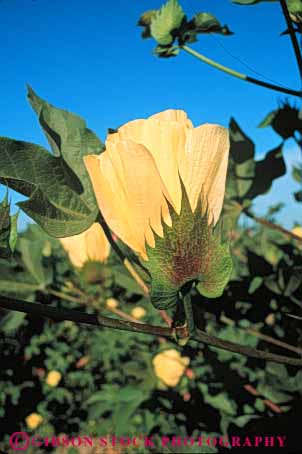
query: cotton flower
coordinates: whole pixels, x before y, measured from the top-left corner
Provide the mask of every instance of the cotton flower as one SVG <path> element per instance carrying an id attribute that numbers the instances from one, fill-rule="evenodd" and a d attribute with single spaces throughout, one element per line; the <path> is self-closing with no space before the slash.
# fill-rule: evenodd
<path id="1" fill-rule="evenodd" d="M 27 427 L 32 430 L 36 429 L 42 422 L 43 421 L 43 417 L 37 413 L 32 413 L 26 417 L 25 420 Z"/>
<path id="2" fill-rule="evenodd" d="M 59 372 L 55 370 L 53 370 L 49 372 L 46 377 L 46 382 L 49 386 L 53 387 L 56 387 L 60 381 L 62 377 L 62 374 Z"/>
<path id="3" fill-rule="evenodd" d="M 109 135 L 106 141 L 106 151 L 99 155 L 87 155 L 84 159 L 101 212 L 112 231 L 140 257 L 152 277 L 151 300 L 157 308 L 166 308 L 166 304 L 160 304 L 164 297 L 170 306 L 175 304 L 177 292 L 184 284 L 195 279 L 203 282 L 205 296 L 216 296 L 220 295 L 228 279 L 231 267 L 227 246 L 222 245 L 221 250 L 217 249 L 219 241 L 218 234 L 213 235 L 213 230 L 220 217 L 224 198 L 229 148 L 228 130 L 218 125 L 205 124 L 195 128 L 183 110 L 167 110 L 152 116 L 145 120 L 141 119 L 132 121 L 119 128 L 117 132 Z"/>
<path id="4" fill-rule="evenodd" d="M 67 253 L 71 262 L 75 267 L 80 268 L 88 261 L 93 261 L 104 262 L 108 258 L 110 250 L 110 246 L 102 228 L 98 223 L 94 223 L 88 230 L 77 235 L 60 239 L 61 244 Z"/>
<path id="5" fill-rule="evenodd" d="M 113 309 L 117 308 L 119 304 L 117 300 L 113 298 L 109 298 L 106 300 L 106 304 L 107 308 L 112 309 Z"/>
<path id="6" fill-rule="evenodd" d="M 133 308 L 131 312 L 131 316 L 136 319 L 139 320 L 145 316 L 146 314 L 146 310 L 142 307 L 138 306 L 134 308 Z"/>
<path id="7" fill-rule="evenodd" d="M 178 384 L 186 369 L 189 364 L 190 360 L 188 357 L 182 357 L 178 351 L 174 349 L 169 349 L 157 354 L 153 359 L 153 363 L 155 375 L 166 385 L 170 387 L 174 387 Z"/>
<path id="8" fill-rule="evenodd" d="M 297 226 L 292 229 L 292 233 L 293 233 L 298 236 L 301 237 L 302 240 L 302 227 L 298 226 Z"/>

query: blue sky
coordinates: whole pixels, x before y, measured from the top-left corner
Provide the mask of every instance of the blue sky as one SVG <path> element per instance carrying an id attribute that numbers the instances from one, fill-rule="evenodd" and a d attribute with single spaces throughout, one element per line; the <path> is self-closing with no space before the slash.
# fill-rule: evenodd
<path id="1" fill-rule="evenodd" d="M 58 107 L 64 108 L 80 115 L 86 119 L 88 126 L 104 140 L 108 126 L 113 128 L 134 118 L 144 117 L 167 108 L 180 108 L 186 110 L 195 124 L 211 122 L 227 125 L 230 117 L 234 116 L 242 127 L 255 141 L 259 157 L 280 143 L 279 137 L 269 129 L 257 129 L 257 125 L 268 112 L 274 109 L 284 98 L 281 94 L 248 84 L 226 75 L 198 61 L 189 55 L 183 54 L 171 59 L 160 59 L 152 55 L 154 40 L 142 40 L 136 22 L 141 13 L 149 9 L 158 8 L 163 2 L 159 0 L 34 0 L 1 0 L 0 5 L 1 70 L 0 75 L 1 96 L 0 101 L 0 135 L 47 145 L 37 121 L 26 100 L 25 84 L 29 83 L 39 95 Z M 288 37 L 280 37 L 279 33 L 286 28 L 278 3 L 264 3 L 251 7 L 242 7 L 232 4 L 230 0 L 181 0 L 181 4 L 189 17 L 198 12 L 204 11 L 213 13 L 234 32 L 234 36 L 203 36 L 192 46 L 206 55 L 253 77 L 258 76 L 243 65 L 242 61 L 256 71 L 282 84 L 299 89 L 299 79 L 294 56 Z M 298 189 L 289 177 L 284 177 L 274 184 L 271 194 L 257 198 L 256 207 L 260 215 L 268 204 L 282 200 L 287 203 L 279 220 L 289 227 L 297 220 L 301 206 L 293 202 L 291 192 Z M 289 142 L 285 151 L 285 158 L 288 165 L 298 162 L 299 154 L 294 144 Z M 13 195 L 13 201 L 19 200 L 18 195 Z"/>

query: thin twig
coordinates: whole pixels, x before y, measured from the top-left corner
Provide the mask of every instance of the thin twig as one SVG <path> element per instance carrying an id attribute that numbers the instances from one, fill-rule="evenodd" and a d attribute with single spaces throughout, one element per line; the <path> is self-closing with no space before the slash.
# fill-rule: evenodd
<path id="1" fill-rule="evenodd" d="M 147 286 L 137 272 L 133 266 L 119 247 L 112 237 L 111 231 L 110 230 L 101 213 L 99 213 L 98 220 L 98 221 L 102 227 L 107 238 L 112 248 L 125 267 L 137 283 L 143 290 L 145 295 L 149 294 L 149 290 Z"/>
<path id="2" fill-rule="evenodd" d="M 273 90 L 287 94 L 289 94 L 301 98 L 302 92 L 285 87 L 280 86 L 256 79 L 234 70 L 219 63 L 192 49 L 188 46 L 184 45 L 179 47 L 198 59 L 211 66 L 232 76 L 242 80 L 248 82 Z"/>
<path id="3" fill-rule="evenodd" d="M 149 293 L 149 290 L 147 286 L 143 280 L 136 271 L 130 261 L 126 258 L 123 261 L 125 267 L 129 272 L 137 283 L 143 290 L 146 297 Z"/>
<path id="4" fill-rule="evenodd" d="M 64 293 L 59 291 L 54 290 L 50 288 L 48 288 L 47 291 L 47 293 L 52 295 L 58 298 L 68 301 L 78 303 L 82 301 L 78 298 Z"/>
<path id="5" fill-rule="evenodd" d="M 69 295 L 59 291 L 56 291 L 52 289 L 48 289 L 47 291 L 48 293 L 60 298 L 61 299 L 69 301 L 78 303 L 79 304 L 84 303 L 83 299 L 72 296 Z M 137 320 L 123 311 L 117 308 L 111 308 L 107 306 L 106 305 L 106 310 L 113 313 L 126 320 L 134 322 L 137 322 Z M 98 301 L 93 301 L 96 302 Z"/>
<path id="6" fill-rule="evenodd" d="M 255 397 L 263 398 L 262 399 L 264 404 L 274 412 L 279 414 L 283 412 L 282 408 L 270 400 L 265 398 L 258 390 L 251 385 L 250 384 L 246 384 L 245 386 L 244 384 L 244 389 L 248 392 Z"/>
<path id="7" fill-rule="evenodd" d="M 68 320 L 78 323 L 85 323 L 91 325 L 120 330 L 147 334 L 175 339 L 174 330 L 170 328 L 157 326 L 124 320 L 120 320 L 106 317 L 89 314 L 73 310 L 61 310 L 39 303 L 32 303 L 25 301 L 10 298 L 0 295 L 0 307 L 5 309 L 28 313 L 32 315 L 45 317 L 57 322 Z M 302 359 L 293 358 L 264 351 L 255 349 L 251 347 L 239 345 L 235 343 L 220 339 L 209 335 L 203 331 L 197 330 L 192 340 L 236 353 L 255 358 L 285 364 L 302 367 Z"/>
<path id="8" fill-rule="evenodd" d="M 172 318 L 171 318 L 165 310 L 159 310 L 159 313 L 161 317 L 167 325 L 169 327 L 171 327 L 173 322 Z"/>
<path id="9" fill-rule="evenodd" d="M 238 329 L 242 330 L 259 338 L 267 342 L 272 344 L 283 348 L 293 352 L 299 355 L 302 355 L 302 349 L 300 348 L 287 343 L 280 340 L 264 334 L 251 327 L 249 328 L 244 328 L 236 326 L 235 321 L 223 315 L 220 317 L 220 321 L 230 326 L 234 326 Z"/>
<path id="10" fill-rule="evenodd" d="M 302 245 L 302 238 L 298 235 L 293 232 L 286 229 L 263 218 L 257 216 L 250 212 L 250 211 L 247 210 L 243 212 L 246 214 L 246 215 L 260 224 L 265 226 L 271 229 L 278 231 L 291 239 L 297 240 L 301 242 Z"/>
<path id="11" fill-rule="evenodd" d="M 279 0 L 287 25 L 289 33 L 291 39 L 297 62 L 301 81 L 302 81 L 302 58 L 300 49 L 296 34 L 293 25 L 288 8 L 286 1 L 287 0 Z"/>
<path id="12" fill-rule="evenodd" d="M 130 315 L 121 310 L 117 308 L 111 308 L 107 306 L 106 305 L 106 309 L 111 312 L 120 317 L 131 322 L 138 323 L 142 323 Z"/>

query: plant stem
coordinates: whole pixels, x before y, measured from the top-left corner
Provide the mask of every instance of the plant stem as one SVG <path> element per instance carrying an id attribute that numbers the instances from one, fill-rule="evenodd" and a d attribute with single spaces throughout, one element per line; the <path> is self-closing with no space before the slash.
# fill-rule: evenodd
<path id="1" fill-rule="evenodd" d="M 278 231 L 283 234 L 290 238 L 301 242 L 302 245 L 302 238 L 298 235 L 284 228 L 265 219 L 257 216 L 250 212 L 250 211 L 247 210 L 243 212 L 246 214 L 246 215 L 260 224 L 265 226 L 271 229 Z"/>
<path id="2" fill-rule="evenodd" d="M 302 349 L 300 348 L 274 338 L 270 336 L 264 334 L 251 327 L 249 328 L 244 328 L 236 326 L 236 324 L 233 320 L 229 318 L 224 315 L 221 315 L 220 320 L 222 322 L 226 324 L 227 325 L 236 327 L 238 329 L 242 330 L 259 338 L 267 342 L 272 344 L 283 348 L 293 352 L 299 355 L 302 355 Z"/>
<path id="3" fill-rule="evenodd" d="M 244 389 L 248 392 L 255 397 L 259 397 L 262 398 L 264 404 L 274 412 L 279 414 L 283 412 L 282 408 L 270 400 L 265 398 L 257 389 L 250 384 L 246 384 L 245 386 L 244 384 Z"/>
<path id="4" fill-rule="evenodd" d="M 78 298 L 64 293 L 59 291 L 54 290 L 50 288 L 48 288 L 47 291 L 47 293 L 64 300 L 77 303 L 81 302 L 82 301 Z"/>
<path id="5" fill-rule="evenodd" d="M 269 83 L 256 79 L 234 70 L 219 63 L 192 49 L 188 46 L 184 45 L 179 47 L 180 48 L 200 60 L 214 67 L 219 70 L 239 79 L 273 90 L 283 93 L 292 95 L 300 98 L 302 95 L 302 91 L 298 91 L 288 88 Z"/>
<path id="6" fill-rule="evenodd" d="M 174 339 L 174 330 L 170 328 L 157 326 L 124 320 L 113 319 L 106 317 L 89 314 L 80 311 L 70 310 L 59 310 L 53 307 L 38 303 L 32 303 L 25 301 L 10 298 L 0 295 L 0 307 L 5 309 L 28 313 L 36 316 L 49 318 L 56 322 L 68 320 L 77 323 L 83 323 L 91 325 L 120 330 L 147 334 Z M 302 367 L 302 359 L 294 358 L 276 354 L 265 351 L 255 349 L 251 347 L 239 345 L 235 343 L 224 340 L 211 336 L 201 330 L 197 330 L 192 340 L 233 352 L 259 359 L 273 361 L 279 363 Z"/>
<path id="7" fill-rule="evenodd" d="M 133 317 L 129 315 L 123 311 L 117 308 L 110 308 L 106 307 L 106 311 L 107 310 L 122 318 L 131 322 L 138 323 L 144 323 L 138 321 Z"/>
<path id="8" fill-rule="evenodd" d="M 192 308 L 192 304 L 191 299 L 190 292 L 184 295 L 183 296 L 183 302 L 186 319 L 189 336 L 192 336 L 195 332 L 195 327 L 194 316 Z"/>
<path id="9" fill-rule="evenodd" d="M 137 283 L 143 290 L 145 295 L 148 295 L 149 291 L 148 287 L 147 286 L 137 272 L 131 263 L 125 256 L 123 252 L 119 247 L 112 237 L 111 232 L 101 213 L 99 213 L 98 220 L 98 221 L 102 227 L 110 245 L 124 265 L 125 267 L 129 272 Z"/>
<path id="10" fill-rule="evenodd" d="M 126 257 L 123 261 L 123 263 L 125 267 L 129 272 L 135 280 L 139 286 L 143 289 L 145 295 L 146 297 L 149 293 L 149 290 L 146 284 L 145 283 L 136 271 L 130 262 Z"/>
<path id="11" fill-rule="evenodd" d="M 288 28 L 293 47 L 295 53 L 296 59 L 298 66 L 301 81 L 302 83 L 302 58 L 300 49 L 295 30 L 294 29 L 287 5 L 286 0 L 279 0 Z"/>

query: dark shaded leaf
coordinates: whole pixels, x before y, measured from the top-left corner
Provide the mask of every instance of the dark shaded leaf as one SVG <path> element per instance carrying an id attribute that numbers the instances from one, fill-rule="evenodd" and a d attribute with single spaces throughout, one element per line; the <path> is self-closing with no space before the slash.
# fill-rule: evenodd
<path id="1" fill-rule="evenodd" d="M 259 125 L 258 127 L 263 128 L 269 126 L 271 126 L 276 133 L 280 135 L 283 139 L 287 139 L 294 136 L 295 131 L 302 132 L 302 121 L 299 117 L 299 112 L 297 108 L 290 106 L 286 101 L 282 107 L 269 113 Z"/>
<path id="2" fill-rule="evenodd" d="M 286 172 L 285 160 L 284 162 L 282 151 L 282 145 L 273 150 L 267 153 L 264 159 L 255 163 L 255 176 L 253 180 L 252 184 L 249 190 L 245 195 L 245 198 L 252 199 L 269 191 L 271 187 L 274 179 L 284 176 Z"/>
<path id="3" fill-rule="evenodd" d="M 297 202 L 302 202 L 302 191 L 298 191 L 294 193 L 294 197 Z"/>
<path id="4" fill-rule="evenodd" d="M 197 33 L 218 33 L 226 35 L 231 35 L 233 34 L 226 25 L 222 26 L 221 24 L 215 16 L 209 13 L 202 12 L 195 15 L 192 20 L 194 27 L 194 31 Z"/>

